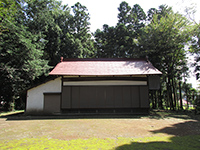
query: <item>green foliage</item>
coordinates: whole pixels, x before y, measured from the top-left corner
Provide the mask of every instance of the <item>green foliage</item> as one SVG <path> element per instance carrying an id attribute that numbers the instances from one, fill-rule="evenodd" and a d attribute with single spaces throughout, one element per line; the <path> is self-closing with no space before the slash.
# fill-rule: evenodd
<path id="1" fill-rule="evenodd" d="M 154 17 L 152 21 L 149 25 L 144 28 L 143 33 L 139 38 L 140 48 L 140 52 L 141 56 L 145 56 L 148 55 L 150 60 L 154 63 L 155 61 L 159 62 L 159 65 L 155 65 L 164 73 L 168 70 L 166 69 L 171 69 L 171 71 L 175 71 L 176 67 L 173 65 L 178 65 L 182 66 L 184 63 L 182 62 L 186 59 L 185 55 L 186 53 L 184 48 L 185 44 L 189 39 L 189 35 L 185 33 L 187 33 L 188 21 L 183 17 L 182 17 L 178 14 L 171 13 L 164 17 L 160 18 L 159 15 L 154 15 Z"/>
<path id="2" fill-rule="evenodd" d="M 58 54 L 60 50 L 61 39 L 62 33 L 63 24 L 65 24 L 68 17 L 69 19 L 70 15 L 70 11 L 68 7 L 67 6 L 63 6 L 60 4 L 62 3 L 55 0 L 39 0 L 41 1 L 35 0 L 27 0 L 24 6 L 23 5 L 24 12 L 26 15 L 26 23 L 29 29 L 32 33 L 37 33 L 43 35 L 41 39 L 45 44 L 43 49 L 44 53 L 43 59 L 44 58 L 48 60 L 49 60 L 49 65 L 54 65 L 59 61 L 60 57 Z"/>
<path id="3" fill-rule="evenodd" d="M 119 11 L 118 17 L 119 21 L 118 19 L 118 24 L 123 24 L 127 27 L 129 31 L 134 31 L 135 33 L 135 35 L 136 33 L 137 35 L 140 30 L 139 29 L 145 26 L 144 24 L 146 20 L 146 15 L 142 8 L 141 9 L 140 5 L 136 4 L 131 8 L 125 1 L 121 3 L 118 9 Z"/>
<path id="4" fill-rule="evenodd" d="M 9 18 L 4 18 L 5 21 L 3 23 L 5 30 L 1 33 L 0 38 L 1 42 L 0 51 L 1 55 L 0 60 L 0 74 L 1 76 L 0 85 L 1 101 L 7 102 L 7 106 L 11 101 L 13 102 L 19 96 L 21 91 L 30 86 L 30 83 L 36 78 L 41 75 L 46 73 L 49 69 L 48 62 L 42 58 L 43 56 L 43 50 L 45 43 L 44 41 L 41 41 L 43 35 L 39 33 L 33 33 L 29 31 L 29 29 L 22 20 L 26 16 L 24 16 L 21 8 L 16 10 L 15 19 L 9 20 Z"/>
<path id="5" fill-rule="evenodd" d="M 77 55 L 74 57 L 83 58 L 90 57 L 92 56 L 94 52 L 93 41 L 91 38 L 91 34 L 89 32 L 89 24 L 90 26 L 89 19 L 90 19 L 88 11 L 86 7 L 82 5 L 78 2 L 73 6 L 72 5 L 73 13 L 74 13 L 73 16 L 70 21 L 71 27 L 71 32 L 75 39 L 75 43 L 74 47 L 75 47 L 74 51 L 78 51 Z"/>
<path id="6" fill-rule="evenodd" d="M 130 16 L 131 18 L 130 14 L 131 8 L 128 4 L 127 2 L 123 1 L 120 5 L 118 9 L 119 10 L 118 19 L 119 19 L 118 22 L 120 24 L 125 24 L 125 25 L 129 23 L 130 21 Z"/>
<path id="7" fill-rule="evenodd" d="M 76 3 L 73 7 L 72 5 L 73 14 L 70 14 L 70 9 L 67 5 L 65 6 L 61 5 L 61 2 L 54 0 L 43 0 L 37 1 L 29 0 L 24 7 L 25 12 L 27 17 L 27 24 L 31 32 L 42 33 L 46 42 L 44 49 L 45 54 L 44 58 L 50 60 L 49 65 L 55 66 L 60 60 L 60 57 L 71 58 L 75 58 L 79 57 L 80 58 L 91 57 L 94 51 L 93 46 L 93 41 L 89 32 L 89 13 L 87 12 L 87 8 L 79 3 Z"/>
<path id="8" fill-rule="evenodd" d="M 140 29 L 144 27 L 145 26 L 146 16 L 145 12 L 143 10 L 140 6 L 141 5 L 135 4 L 132 9 L 131 12 L 131 25 L 130 23 L 129 28 L 133 29 L 136 33 L 136 34 L 139 34 Z M 135 36 L 137 37 L 139 35 Z"/>
<path id="9" fill-rule="evenodd" d="M 2 32 L 9 30 L 7 26 L 6 27 L 6 23 L 14 21 L 16 17 L 16 15 L 15 14 L 19 11 L 17 10 L 21 8 L 19 2 L 21 1 L 17 0 L 0 0 L 0 24 L 1 22 L 0 27 L 0 34 L 2 34 Z"/>
<path id="10" fill-rule="evenodd" d="M 118 58 L 122 58 L 137 57 L 137 56 L 134 52 L 134 48 L 136 44 L 134 40 L 134 38 L 132 38 L 133 32 L 129 31 L 124 24 L 119 24 L 115 27 L 109 27 L 108 25 L 104 25 L 103 27 L 103 31 L 97 30 L 94 35 L 95 37 L 96 44 L 97 50 L 97 57 Z"/>

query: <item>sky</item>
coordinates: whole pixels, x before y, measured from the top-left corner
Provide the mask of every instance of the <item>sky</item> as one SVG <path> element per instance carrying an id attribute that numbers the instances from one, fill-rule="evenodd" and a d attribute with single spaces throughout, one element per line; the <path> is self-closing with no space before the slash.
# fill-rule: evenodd
<path id="1" fill-rule="evenodd" d="M 86 6 L 90 15 L 90 22 L 91 24 L 90 28 L 92 32 L 95 32 L 97 28 L 102 29 L 103 24 L 107 24 L 110 26 L 114 26 L 116 25 L 118 20 L 117 18 L 118 12 L 119 14 L 118 8 L 120 4 L 123 0 L 62 0 L 62 4 L 68 4 L 69 7 L 73 6 L 75 3 L 80 2 L 82 5 Z M 172 6 L 174 11 L 184 12 L 185 7 L 191 6 L 191 4 L 195 4 L 192 6 L 195 6 L 197 10 L 196 14 L 200 14 L 200 0 L 152 0 L 125 0 L 131 7 L 136 4 L 138 4 L 142 7 L 146 14 L 150 8 L 158 8 L 160 5 L 165 4 L 169 6 Z M 199 22 L 200 18 L 200 15 L 195 17 L 199 19 L 195 19 Z"/>
<path id="2" fill-rule="evenodd" d="M 108 24 L 110 26 L 114 26 L 117 24 L 118 20 L 117 16 L 119 12 L 118 8 L 120 4 L 123 0 L 62 0 L 62 4 L 68 4 L 69 7 L 73 6 L 75 3 L 79 2 L 83 5 L 86 6 L 90 15 L 90 32 L 94 32 L 98 29 L 102 29 L 102 28 L 104 24 Z M 198 24 L 200 21 L 200 0 L 125 0 L 132 8 L 134 4 L 139 4 L 146 14 L 150 8 L 158 8 L 160 5 L 165 4 L 172 7 L 173 11 L 181 13 L 185 15 L 184 11 L 186 7 L 194 7 L 196 11 L 195 16 L 192 16 Z M 190 77 L 188 80 L 188 83 L 192 83 L 193 87 L 196 88 L 200 83 L 197 82 L 195 76 L 193 72 L 194 68 L 190 67 L 191 70 Z"/>

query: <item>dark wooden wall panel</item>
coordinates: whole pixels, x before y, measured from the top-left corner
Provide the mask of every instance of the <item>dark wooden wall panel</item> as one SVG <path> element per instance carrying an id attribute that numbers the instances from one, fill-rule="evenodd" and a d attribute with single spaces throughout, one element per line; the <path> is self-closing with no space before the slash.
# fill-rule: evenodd
<path id="1" fill-rule="evenodd" d="M 141 108 L 149 108 L 149 104 L 148 93 L 148 86 L 140 86 L 140 94 Z"/>
<path id="2" fill-rule="evenodd" d="M 133 86 L 132 88 L 131 86 L 131 90 L 132 104 L 133 109 L 134 108 L 138 108 L 140 105 L 140 101 L 139 90 L 139 86 Z"/>
<path id="3" fill-rule="evenodd" d="M 152 76 L 149 76 L 148 79 L 149 89 L 152 90 L 159 90 L 160 88 L 160 76 L 156 75 Z"/>
<path id="4" fill-rule="evenodd" d="M 89 104 L 88 96 L 90 93 L 88 88 L 86 87 L 80 87 L 80 108 L 88 108 L 88 102 Z"/>
<path id="5" fill-rule="evenodd" d="M 106 86 L 108 87 L 105 87 L 106 91 L 106 96 L 105 107 L 108 108 L 114 108 L 115 103 L 114 102 L 114 88 L 110 86 Z"/>
<path id="6" fill-rule="evenodd" d="M 62 94 L 62 99 L 61 108 L 64 108 L 62 109 L 67 108 L 71 108 L 71 87 L 63 87 Z"/>
<path id="7" fill-rule="evenodd" d="M 90 86 L 92 87 L 86 87 L 88 91 L 87 90 L 88 94 L 87 97 L 88 101 L 86 102 L 88 102 L 87 106 L 88 104 L 88 108 L 96 108 L 96 87 L 94 86 Z"/>
<path id="8" fill-rule="evenodd" d="M 116 86 L 112 88 L 114 88 L 114 94 L 115 108 L 121 108 L 122 106 L 122 100 L 123 96 L 122 93 L 123 95 L 122 91 L 122 87 L 120 86 Z"/>
<path id="9" fill-rule="evenodd" d="M 123 96 L 122 101 L 123 105 L 122 106 L 126 108 L 129 107 L 130 109 L 131 105 L 132 101 L 131 103 L 132 99 L 131 101 L 131 87 L 129 86 L 125 86 L 123 87 L 122 88 Z"/>
<path id="10" fill-rule="evenodd" d="M 80 103 L 79 105 L 80 101 L 80 87 L 71 87 L 72 89 L 72 98 L 71 96 L 72 100 L 71 98 L 72 105 L 72 108 L 80 108 Z"/>
<path id="11" fill-rule="evenodd" d="M 96 87 L 96 92 L 97 90 L 96 95 L 96 104 L 97 108 L 105 108 L 105 106 L 106 102 L 105 104 L 106 98 L 106 92 L 105 87 L 101 86 L 97 86 L 99 87 Z"/>
<path id="12" fill-rule="evenodd" d="M 76 109 L 83 108 L 141 108 L 149 108 L 148 91 L 148 86 L 64 86 L 62 95 L 61 108 L 65 109 L 76 108 Z"/>

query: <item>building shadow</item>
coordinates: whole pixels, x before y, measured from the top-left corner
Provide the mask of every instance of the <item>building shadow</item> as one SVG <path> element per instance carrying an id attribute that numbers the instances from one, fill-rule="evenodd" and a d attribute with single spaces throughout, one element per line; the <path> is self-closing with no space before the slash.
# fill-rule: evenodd
<path id="1" fill-rule="evenodd" d="M 145 117 L 149 116 L 148 115 L 140 114 L 117 114 L 119 113 L 113 114 L 71 114 L 65 115 L 67 114 L 57 115 L 48 115 L 43 114 L 39 115 L 28 115 L 25 113 L 16 113 L 18 114 L 5 115 L 0 117 L 1 118 L 5 118 L 7 122 L 8 121 L 19 120 L 19 121 L 28 120 L 53 120 L 68 119 L 66 120 L 75 119 L 137 119 Z"/>
<path id="2" fill-rule="evenodd" d="M 39 113 L 34 115 L 32 114 L 28 114 L 24 112 L 19 112 L 17 113 L 0 116 L 0 118 L 6 118 L 7 121 L 12 120 L 39 120 L 58 119 L 124 119 L 138 119 L 143 118 L 156 119 L 160 120 L 161 119 L 169 118 L 186 119 L 192 119 L 198 121 L 200 121 L 200 115 L 194 115 L 194 113 L 192 111 L 191 113 L 185 112 L 168 112 L 164 115 L 158 111 L 151 111 L 148 113 L 106 113 L 64 113 L 55 115 L 47 114 L 41 114 Z"/>

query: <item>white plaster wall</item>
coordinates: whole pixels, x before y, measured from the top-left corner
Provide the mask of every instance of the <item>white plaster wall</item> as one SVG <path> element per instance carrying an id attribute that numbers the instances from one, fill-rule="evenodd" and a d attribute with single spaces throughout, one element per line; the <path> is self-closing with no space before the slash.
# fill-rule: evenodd
<path id="1" fill-rule="evenodd" d="M 46 83 L 42 84 L 38 86 L 28 90 L 27 93 L 27 98 L 26 111 L 27 113 L 32 112 L 39 112 L 43 111 L 44 103 L 44 97 L 43 93 L 56 92 L 61 92 L 61 78 L 56 78 L 56 79 L 49 81 Z"/>
<path id="2" fill-rule="evenodd" d="M 78 86 L 89 85 L 87 86 L 94 85 L 111 85 L 109 86 L 116 85 L 147 85 L 147 81 L 133 81 L 129 80 L 131 81 L 121 80 L 106 80 L 102 81 L 72 81 L 64 82 L 63 85 L 66 86 Z"/>

